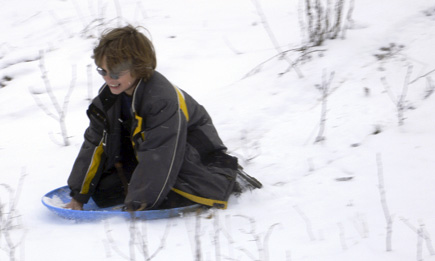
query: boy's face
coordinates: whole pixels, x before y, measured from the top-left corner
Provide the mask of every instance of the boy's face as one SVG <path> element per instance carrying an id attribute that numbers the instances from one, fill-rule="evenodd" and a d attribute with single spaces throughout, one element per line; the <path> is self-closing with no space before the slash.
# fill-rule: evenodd
<path id="1" fill-rule="evenodd" d="M 103 76 L 103 78 L 113 94 L 118 95 L 124 92 L 128 95 L 132 95 L 136 86 L 137 82 L 136 78 L 132 77 L 130 70 L 122 70 L 118 72 L 112 72 L 108 71 L 105 56 L 102 61 L 102 65 L 98 69 L 99 73 Z"/>

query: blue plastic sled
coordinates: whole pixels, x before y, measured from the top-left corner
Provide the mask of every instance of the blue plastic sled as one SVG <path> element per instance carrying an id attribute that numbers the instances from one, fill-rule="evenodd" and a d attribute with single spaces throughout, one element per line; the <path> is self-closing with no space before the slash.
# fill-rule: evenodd
<path id="1" fill-rule="evenodd" d="M 63 205 L 71 201 L 69 186 L 65 186 L 56 189 L 46 194 L 42 199 L 42 204 L 46 206 L 51 211 L 63 218 L 73 220 L 85 221 L 100 220 L 113 217 L 120 217 L 131 218 L 133 214 L 122 210 L 122 205 L 105 208 L 99 208 L 91 198 L 88 203 L 83 206 L 84 210 L 72 210 L 63 208 Z M 161 219 L 181 216 L 185 213 L 195 211 L 202 206 L 198 204 L 188 206 L 168 209 L 149 210 L 133 212 L 136 218 L 140 219 L 149 220 Z"/>

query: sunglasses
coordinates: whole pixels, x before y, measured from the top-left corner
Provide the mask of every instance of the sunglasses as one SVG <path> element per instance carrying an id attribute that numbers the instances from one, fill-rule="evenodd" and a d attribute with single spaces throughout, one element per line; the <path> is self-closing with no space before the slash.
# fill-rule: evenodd
<path id="1" fill-rule="evenodd" d="M 118 79 L 125 73 L 121 72 L 117 73 L 112 73 L 113 72 L 109 73 L 110 79 L 111 78 L 116 80 Z M 97 67 L 97 72 L 102 76 L 106 76 L 108 73 L 107 71 L 100 67 Z"/>

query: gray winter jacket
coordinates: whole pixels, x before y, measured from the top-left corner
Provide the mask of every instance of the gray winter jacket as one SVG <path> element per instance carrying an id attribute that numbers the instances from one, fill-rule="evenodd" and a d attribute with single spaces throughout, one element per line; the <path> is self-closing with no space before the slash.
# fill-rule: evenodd
<path id="1" fill-rule="evenodd" d="M 205 109 L 186 93 L 170 83 L 167 79 L 158 72 L 154 72 L 153 76 L 146 82 L 140 81 L 134 92 L 132 102 L 132 110 L 131 139 L 137 161 L 137 165 L 132 174 L 128 187 L 125 204 L 134 208 L 146 204 L 146 209 L 157 208 L 171 190 L 195 202 L 205 205 L 226 208 L 228 198 L 232 192 L 236 177 L 237 159 L 225 154 L 226 148 L 219 137 L 211 119 Z M 107 86 L 103 86 L 98 96 L 94 99 L 87 112 L 91 122 L 84 135 L 85 139 L 75 162 L 68 180 L 68 184 L 71 190 L 71 196 L 81 202 L 86 203 L 92 195 L 103 172 L 116 163 L 120 157 L 121 129 L 120 115 L 121 111 L 121 99 L 116 95 L 111 94 L 110 90 Z"/>

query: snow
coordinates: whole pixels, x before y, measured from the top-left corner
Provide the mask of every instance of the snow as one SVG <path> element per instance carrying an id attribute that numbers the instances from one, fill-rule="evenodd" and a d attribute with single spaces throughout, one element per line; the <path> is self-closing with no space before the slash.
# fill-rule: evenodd
<path id="1" fill-rule="evenodd" d="M 52 197 L 51 198 L 46 196 L 42 198 L 43 202 L 47 204 L 48 205 L 55 207 L 60 207 L 60 208 L 65 206 L 64 201 L 58 196 L 55 195 Z"/>
<path id="2" fill-rule="evenodd" d="M 193 214 L 178 218 L 140 222 L 134 224 L 148 246 L 149 257 L 162 246 L 151 260 L 256 260 L 314 260 L 318 261 L 361 260 L 418 260 L 418 236 L 415 230 L 424 225 L 428 236 L 435 236 L 435 193 L 433 189 L 435 162 L 435 96 L 428 95 L 429 81 L 435 73 L 419 78 L 435 69 L 435 52 L 431 51 L 435 43 L 435 4 L 429 0 L 375 0 L 355 1 L 352 23 L 344 38 L 326 41 L 309 60 L 298 64 L 302 77 L 293 69 L 287 72 L 288 62 L 277 57 L 277 51 L 264 27 L 266 20 L 283 51 L 300 47 L 303 39 L 299 22 L 299 1 L 160 0 L 134 1 L 22 0 L 3 4 L 1 9 L 0 76 L 0 143 L 0 185 L 0 203 L 8 210 L 10 198 L 16 198 L 20 224 L 10 232 L 15 243 L 19 243 L 14 254 L 18 260 L 144 260 L 140 251 L 130 252 L 131 222 L 118 218 L 95 222 L 77 222 L 58 218 L 40 203 L 44 193 L 64 185 L 83 140 L 83 133 L 88 123 L 86 112 L 90 96 L 94 96 L 104 80 L 95 72 L 91 54 L 99 34 L 107 28 L 128 24 L 145 26 L 156 47 L 159 71 L 206 107 L 231 153 L 239 157 L 247 172 L 261 181 L 265 188 L 230 199 L 228 210 L 209 210 L 197 216 Z M 46 74 L 59 103 L 63 103 L 72 79 L 76 79 L 74 91 L 69 99 L 66 124 L 71 146 L 63 146 L 59 123 L 43 111 L 34 100 L 39 99 L 53 115 L 58 115 L 48 96 L 40 68 L 40 54 L 44 55 Z M 382 176 L 389 211 L 393 217 L 392 251 L 386 252 L 386 223 L 379 190 L 379 172 Z M 328 100 L 324 141 L 315 143 L 319 128 L 322 104 L 320 85 L 332 75 Z M 399 99 L 411 65 L 404 124 L 399 126 L 395 102 Z M 386 53 L 379 49 L 392 44 L 400 51 L 379 61 L 374 55 Z M 423 240 L 420 260 L 433 260 L 427 241 Z M 0 260 L 7 260 L 10 252 L 0 251 Z M 301 53 L 289 52 L 289 57 L 295 60 Z M 9 194 L 8 187 L 18 193 L 17 197 Z M 0 247 L 7 248 L 6 241 L 0 239 Z"/>

